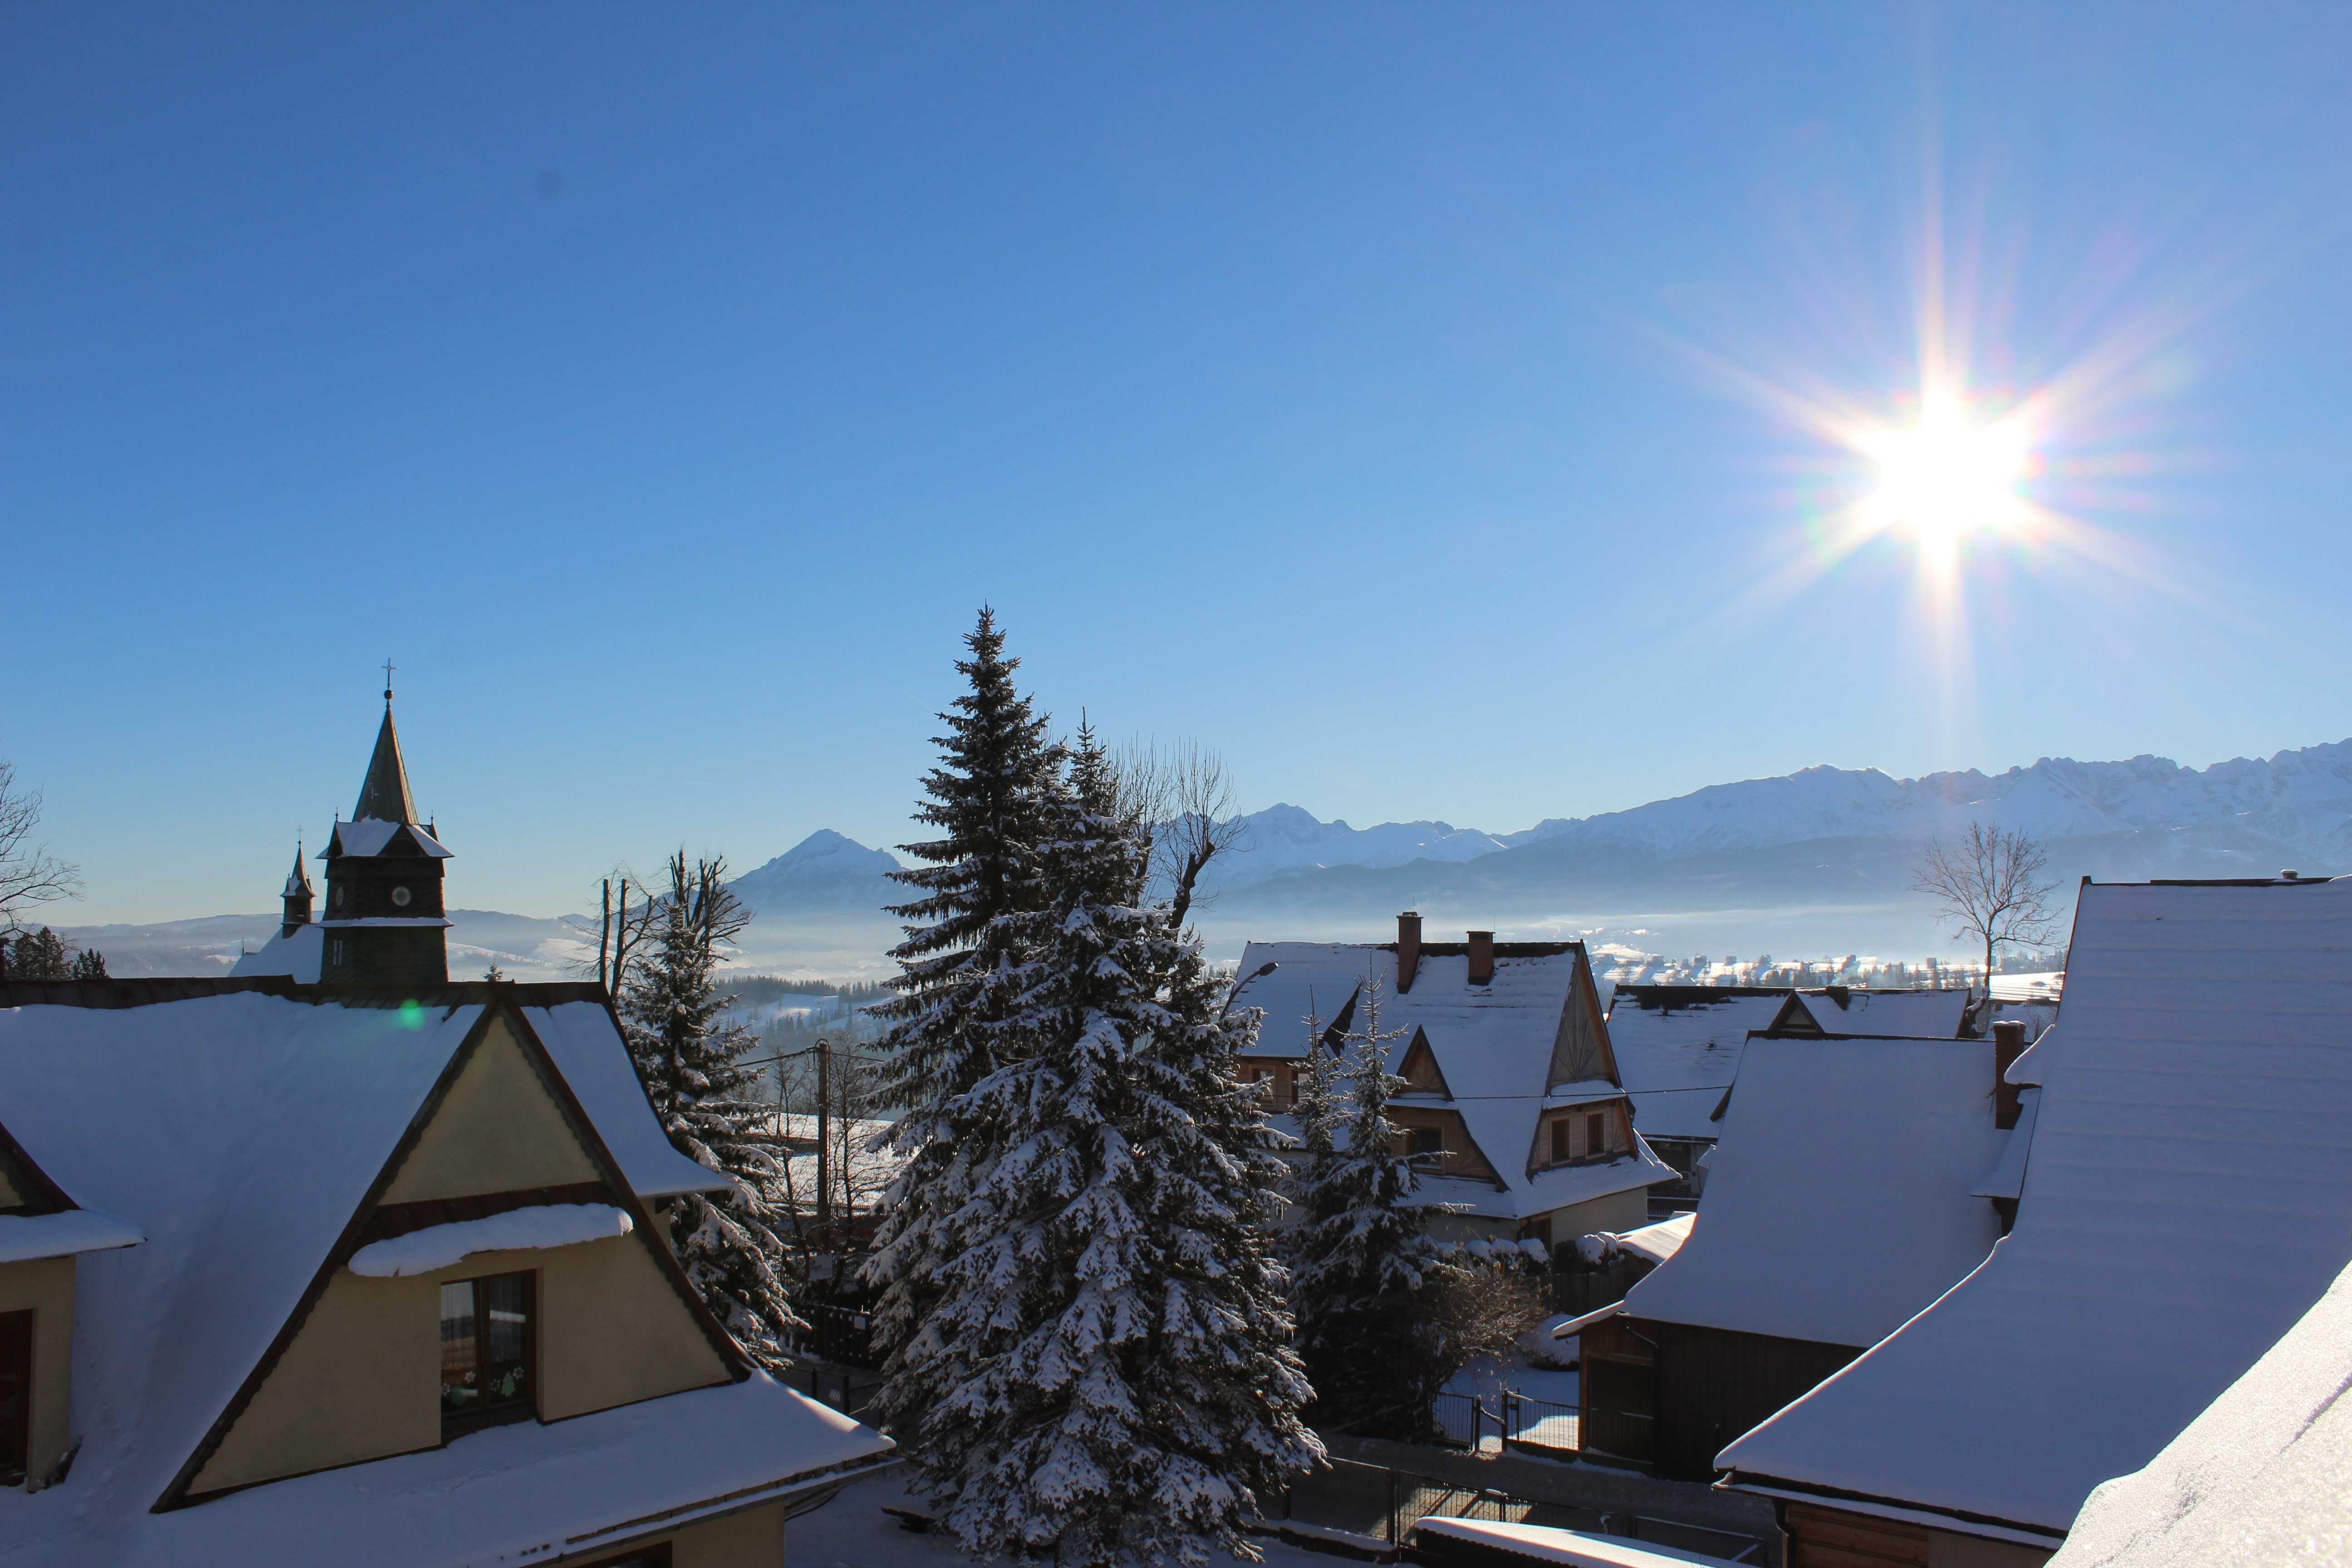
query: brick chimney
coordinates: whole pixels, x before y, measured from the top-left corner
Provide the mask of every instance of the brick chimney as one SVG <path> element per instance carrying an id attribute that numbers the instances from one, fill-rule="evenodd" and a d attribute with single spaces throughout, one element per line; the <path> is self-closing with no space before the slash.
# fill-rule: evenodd
<path id="1" fill-rule="evenodd" d="M 1422 942 L 1422 920 L 1417 911 L 1407 910 L 1400 913 L 1397 919 L 1397 958 L 1398 989 L 1401 994 L 1409 993 L 1416 974 Z"/>
<path id="2" fill-rule="evenodd" d="M 2021 1092 L 2019 1087 L 2007 1082 L 2007 1071 L 2025 1050 L 2024 1024 L 2019 1020 L 2001 1020 L 1992 1026 L 1996 1082 L 1995 1090 L 1996 1128 L 2001 1130 L 2015 1129 L 2021 1115 Z"/>
<path id="3" fill-rule="evenodd" d="M 1486 985 L 1492 982 L 1495 967 L 1494 933 L 1490 931 L 1471 931 L 1466 933 L 1468 947 L 1468 984 Z"/>

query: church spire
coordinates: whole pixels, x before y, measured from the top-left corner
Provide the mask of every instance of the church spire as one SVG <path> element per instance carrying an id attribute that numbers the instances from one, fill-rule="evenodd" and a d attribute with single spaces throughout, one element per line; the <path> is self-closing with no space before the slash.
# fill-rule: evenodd
<path id="1" fill-rule="evenodd" d="M 392 690 L 389 677 L 392 667 L 388 660 L 384 714 L 353 816 L 354 820 L 371 819 L 410 824 L 418 822 L 392 713 Z"/>
<path id="2" fill-rule="evenodd" d="M 291 870 L 283 889 L 284 909 L 280 933 L 289 939 L 303 926 L 310 922 L 312 912 L 313 888 L 305 869 L 301 843 L 298 837 L 298 845 Z"/>

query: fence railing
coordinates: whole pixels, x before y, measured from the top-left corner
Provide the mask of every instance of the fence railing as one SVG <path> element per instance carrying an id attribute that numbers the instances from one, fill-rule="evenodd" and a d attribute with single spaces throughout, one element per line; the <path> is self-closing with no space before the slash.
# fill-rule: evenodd
<path id="1" fill-rule="evenodd" d="M 1471 1519 L 1559 1528 L 1608 1534 L 1717 1556 L 1734 1563 L 1762 1564 L 1766 1560 L 1765 1543 L 1750 1535 L 1629 1513 L 1608 1513 L 1571 1504 L 1532 1499 L 1499 1489 L 1476 1486 L 1347 1459 L 1333 1459 L 1328 1468 L 1299 1480 L 1278 1499 L 1282 1518 L 1297 1524 L 1347 1532 L 1393 1546 L 1402 1544 L 1415 1524 L 1426 1518 Z"/>
<path id="2" fill-rule="evenodd" d="M 794 1336 L 792 1348 L 830 1363 L 850 1367 L 871 1368 L 875 1363 L 871 1344 L 871 1315 L 861 1310 L 819 1302 L 804 1301 L 796 1305 L 796 1310 L 809 1327 Z"/>

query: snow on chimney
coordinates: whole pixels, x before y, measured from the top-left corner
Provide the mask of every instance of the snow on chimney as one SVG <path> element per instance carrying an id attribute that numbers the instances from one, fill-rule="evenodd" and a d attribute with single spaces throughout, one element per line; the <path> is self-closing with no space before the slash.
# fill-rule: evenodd
<path id="1" fill-rule="evenodd" d="M 1397 956 L 1398 989 L 1401 994 L 1409 992 L 1416 974 L 1422 940 L 1422 920 L 1417 911 L 1407 910 L 1400 913 L 1397 919 Z"/>
<path id="2" fill-rule="evenodd" d="M 2020 1087 L 2007 1082 L 2007 1071 L 2025 1050 L 2024 1024 L 2021 1020 L 2000 1020 L 1992 1025 L 1995 1073 L 1995 1110 L 1996 1128 L 2001 1130 L 2015 1129 L 2021 1115 Z"/>
<path id="3" fill-rule="evenodd" d="M 1490 931 L 1471 931 L 1466 933 L 1468 941 L 1468 984 L 1484 986 L 1491 983 L 1495 970 L 1494 933 Z"/>

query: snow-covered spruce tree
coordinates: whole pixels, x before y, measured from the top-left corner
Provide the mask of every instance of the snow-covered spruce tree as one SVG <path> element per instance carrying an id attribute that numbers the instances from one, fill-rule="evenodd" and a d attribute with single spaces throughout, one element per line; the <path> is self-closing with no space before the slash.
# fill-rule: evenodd
<path id="1" fill-rule="evenodd" d="M 674 1145 L 688 1157 L 733 1179 L 733 1190 L 721 1195 L 688 1194 L 672 1220 L 680 1263 L 718 1319 L 754 1360 L 774 1371 L 791 1363 L 782 1340 L 803 1325 L 791 1308 L 782 1268 L 785 1247 L 776 1229 L 783 1217 L 772 1199 L 784 1171 L 767 1108 L 760 1102 L 761 1073 L 740 1061 L 759 1042 L 750 1030 L 723 1018 L 731 998 L 719 993 L 716 972 L 722 950 L 750 918 L 726 884 L 724 858 L 688 860 L 682 850 L 672 857 L 642 960 L 632 965 L 621 1005 L 625 1035 L 658 1119 Z"/>
<path id="2" fill-rule="evenodd" d="M 1231 1058 L 1254 1029 L 1223 1015 L 1221 981 L 1169 924 L 1169 910 L 1141 901 L 1150 845 L 1118 808 L 1113 769 L 1090 733 L 1081 731 L 1045 862 L 1055 901 L 1020 922 L 1036 932 L 1016 1014 L 1017 1053 L 955 1101 L 951 1119 L 978 1147 L 964 1205 L 946 1221 L 945 1294 L 933 1315 L 955 1380 L 928 1423 L 919 1467 L 945 1522 L 970 1552 L 1082 1565 L 1204 1561 L 1211 1551 L 1253 1555 L 1244 1527 L 1255 1500 L 1320 1454 L 1297 1414 L 1307 1389 L 1288 1342 L 1283 1274 L 1265 1240 L 1278 1171 L 1255 1089 L 1237 1080 Z"/>
<path id="3" fill-rule="evenodd" d="M 1314 1119 L 1328 1130 L 1316 1132 L 1293 1191 L 1302 1214 L 1291 1235 L 1292 1304 L 1299 1324 L 1297 1342 L 1316 1396 L 1309 1413 L 1322 1427 L 1381 1436 L 1413 1437 L 1423 1422 L 1406 1370 L 1415 1362 L 1416 1296 L 1443 1268 L 1441 1248 L 1425 1235 L 1423 1210 L 1412 1200 L 1419 1180 L 1409 1157 L 1397 1152 L 1385 1108 L 1402 1080 L 1387 1072 L 1381 1048 L 1400 1036 L 1379 1030 L 1380 984 L 1375 976 L 1363 994 L 1363 1027 L 1345 1037 L 1330 1110 Z"/>
<path id="4" fill-rule="evenodd" d="M 861 1278 L 878 1290 L 872 1340 L 883 1361 L 877 1412 L 927 1482 L 942 1484 L 946 1474 L 932 1467 L 927 1423 L 955 1378 L 943 1326 L 932 1320 L 953 1249 L 940 1226 L 964 1205 L 973 1164 L 990 1147 L 983 1128 L 959 1129 L 952 1113 L 960 1097 L 1024 1047 L 1010 1038 L 1035 930 L 1022 918 L 1044 907 L 1048 893 L 1038 848 L 1055 808 L 1061 758 L 1040 717 L 1012 682 L 1019 661 L 1008 658 L 992 612 L 983 607 L 957 667 L 970 686 L 942 718 L 947 727 L 917 816 L 942 837 L 900 848 L 924 864 L 895 875 L 921 895 L 890 911 L 906 922 L 907 939 L 890 954 L 900 965 L 896 998 L 878 1010 L 892 1025 L 882 1044 L 885 1093 L 905 1110 L 887 1138 L 908 1160 L 884 1200 L 884 1216 Z"/>

